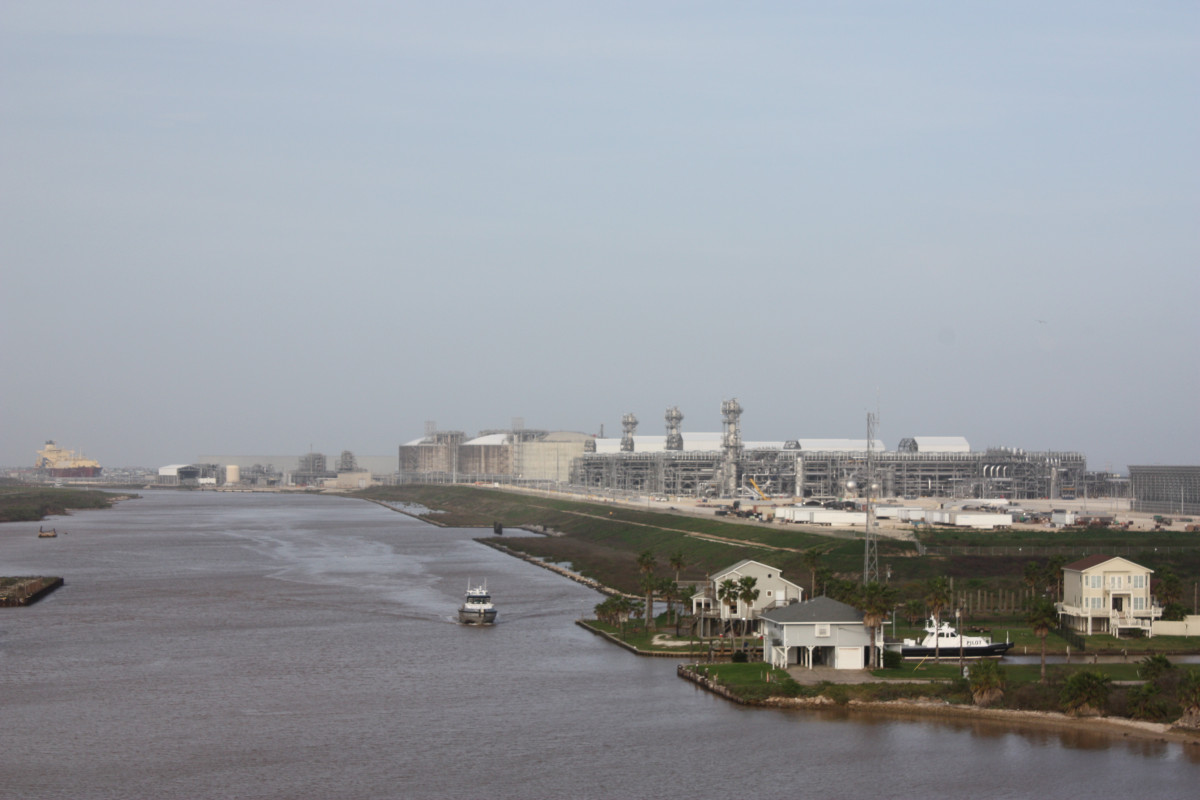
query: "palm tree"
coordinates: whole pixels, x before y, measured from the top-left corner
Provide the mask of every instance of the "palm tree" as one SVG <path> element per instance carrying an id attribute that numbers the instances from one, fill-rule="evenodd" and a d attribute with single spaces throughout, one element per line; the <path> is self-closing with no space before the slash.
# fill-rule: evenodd
<path id="1" fill-rule="evenodd" d="M 730 628 L 732 634 L 732 620 L 737 608 L 739 589 L 737 582 L 728 577 L 719 584 L 717 594 L 719 600 L 730 609 L 729 617 L 730 621 Z"/>
<path id="2" fill-rule="evenodd" d="M 1164 568 L 1160 574 L 1159 580 L 1155 582 L 1153 591 L 1163 608 L 1178 602 L 1182 594 L 1181 581 L 1175 573 L 1168 568 Z"/>
<path id="3" fill-rule="evenodd" d="M 754 602 L 756 602 L 760 595 L 760 590 L 756 587 L 757 579 L 752 576 L 742 576 L 738 582 L 738 594 L 737 598 L 740 602 L 745 604 L 747 609 L 746 618 L 743 622 L 743 635 L 747 635 L 752 615 L 751 610 Z"/>
<path id="4" fill-rule="evenodd" d="M 637 566 L 643 577 L 640 583 L 646 594 L 645 607 L 645 625 L 647 633 L 652 629 L 653 621 L 652 613 L 653 605 L 653 593 L 656 585 L 653 576 L 657 564 L 654 554 L 650 549 L 641 552 L 637 559 Z"/>
<path id="5" fill-rule="evenodd" d="M 668 620 L 676 619 L 674 608 L 674 601 L 681 598 L 681 588 L 676 582 L 667 577 L 660 579 L 656 590 L 660 596 L 668 602 Z"/>
<path id="6" fill-rule="evenodd" d="M 1054 594 L 1054 601 L 1062 601 L 1062 595 L 1063 567 L 1068 563 L 1068 559 L 1064 556 L 1060 555 L 1055 555 L 1050 558 L 1047 565 L 1047 569 L 1049 581 L 1048 587 Z"/>
<path id="7" fill-rule="evenodd" d="M 1177 692 L 1177 699 L 1183 711 L 1183 715 L 1177 724 L 1184 727 L 1200 728 L 1200 669 L 1189 668 L 1185 671 Z"/>
<path id="8" fill-rule="evenodd" d="M 1041 587 L 1044 582 L 1044 570 L 1041 564 L 1035 561 L 1030 561 L 1025 563 L 1023 573 L 1023 581 L 1029 588 L 1032 594 L 1037 592 Z"/>
<path id="9" fill-rule="evenodd" d="M 1051 629 L 1057 627 L 1058 619 L 1055 604 L 1047 598 L 1041 597 L 1035 599 L 1028 613 L 1027 622 L 1041 640 L 1041 665 L 1040 682 L 1045 685 L 1046 681 L 1045 659 L 1046 655 L 1046 637 Z"/>
<path id="10" fill-rule="evenodd" d="M 981 706 L 988 706 L 1002 698 L 1006 684 L 1006 677 L 1005 672 L 998 662 L 990 659 L 982 659 L 971 665 L 968 675 L 970 687 L 975 704 Z"/>
<path id="11" fill-rule="evenodd" d="M 815 586 L 820 559 L 823 553 L 819 548 L 813 547 L 804 551 L 802 555 L 802 560 L 805 566 L 810 569 L 811 576 L 810 593 L 810 600 L 816 597 Z"/>
<path id="12" fill-rule="evenodd" d="M 927 589 L 925 603 L 934 619 L 935 635 L 935 661 L 940 663 L 940 613 L 951 604 L 951 593 L 948 581 L 943 575 L 930 580 Z"/>
<path id="13" fill-rule="evenodd" d="M 667 599 L 670 613 L 673 601 L 679 601 L 679 608 L 673 611 L 673 619 L 676 637 L 680 635 L 681 620 L 684 615 L 686 607 L 685 601 L 687 597 L 688 587 L 665 578 L 660 591 L 663 597 Z"/>
<path id="14" fill-rule="evenodd" d="M 887 614 L 894 607 L 896 594 L 894 589 L 877 581 L 871 581 L 863 586 L 854 604 L 864 613 L 863 624 L 868 628 L 870 637 L 870 653 L 869 664 L 871 669 L 878 668 L 878 655 L 876 646 L 877 636 L 877 631 Z"/>
<path id="15" fill-rule="evenodd" d="M 684 554 L 682 550 L 676 550 L 668 557 L 668 564 L 673 571 L 675 576 L 673 584 L 674 590 L 672 594 L 682 602 L 687 597 L 686 590 L 680 583 L 680 573 L 686 566 L 686 562 Z M 675 619 L 676 623 L 676 630 L 678 635 L 678 615 Z"/>
<path id="16" fill-rule="evenodd" d="M 680 580 L 680 573 L 686 566 L 686 562 L 684 554 L 682 550 L 677 550 L 669 556 L 668 563 L 670 567 L 674 570 L 675 576 L 675 583 L 678 584 Z"/>
<path id="17" fill-rule="evenodd" d="M 1108 698 L 1112 678 L 1104 674 L 1087 670 L 1081 670 L 1070 675 L 1064 685 L 1062 695 L 1062 703 L 1067 712 L 1076 715 L 1093 715 L 1101 713 Z"/>
<path id="18" fill-rule="evenodd" d="M 607 624 L 613 624 L 615 620 L 614 598 L 610 596 L 594 607 L 594 612 L 598 621 Z"/>
<path id="19" fill-rule="evenodd" d="M 1166 655 L 1161 654 L 1151 654 L 1142 659 L 1139 671 L 1141 677 L 1145 680 L 1153 682 L 1162 676 L 1172 671 L 1175 668 Z"/>
<path id="20" fill-rule="evenodd" d="M 643 574 L 640 580 L 640 587 L 645 595 L 645 629 L 647 633 L 651 631 L 654 624 L 653 607 L 653 598 L 655 594 L 661 586 L 661 582 L 658 578 L 651 574 Z"/>
<path id="21" fill-rule="evenodd" d="M 595 610 L 599 618 L 613 625 L 620 625 L 621 638 L 625 639 L 625 625 L 632 611 L 633 603 L 629 598 L 623 595 L 616 595 L 608 598 L 603 602 L 596 606 Z"/>

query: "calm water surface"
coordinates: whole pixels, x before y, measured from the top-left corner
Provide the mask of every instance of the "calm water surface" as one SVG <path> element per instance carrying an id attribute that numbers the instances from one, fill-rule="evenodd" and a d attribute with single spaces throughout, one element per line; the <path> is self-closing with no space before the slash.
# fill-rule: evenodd
<path id="1" fill-rule="evenodd" d="M 62 574 L 68 584 L 33 608 L 0 610 L 0 796 L 45 798 L 541 798 L 889 796 L 956 797 L 1198 796 L 1200 756 L 1196 748 L 1091 734 L 1009 730 L 997 725 L 744 709 L 712 697 L 674 676 L 675 661 L 635 657 L 613 648 L 572 623 L 603 598 L 590 590 L 471 541 L 480 531 L 436 529 L 371 503 L 331 497 L 155 492 L 107 511 L 90 511 L 54 521 L 59 538 L 39 541 L 36 524 L 0 524 L 0 574 Z M 501 612 L 499 625 L 467 629 L 453 620 L 469 578 L 486 579 Z"/>

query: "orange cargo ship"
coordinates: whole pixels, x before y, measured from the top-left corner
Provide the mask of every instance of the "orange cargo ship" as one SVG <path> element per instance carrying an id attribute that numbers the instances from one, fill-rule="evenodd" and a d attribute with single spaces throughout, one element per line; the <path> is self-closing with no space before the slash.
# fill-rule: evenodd
<path id="1" fill-rule="evenodd" d="M 102 468 L 98 461 L 85 458 L 73 451 L 66 450 L 58 447 L 53 440 L 47 440 L 44 448 L 38 451 L 38 458 L 35 468 L 57 478 L 94 477 L 101 475 Z"/>

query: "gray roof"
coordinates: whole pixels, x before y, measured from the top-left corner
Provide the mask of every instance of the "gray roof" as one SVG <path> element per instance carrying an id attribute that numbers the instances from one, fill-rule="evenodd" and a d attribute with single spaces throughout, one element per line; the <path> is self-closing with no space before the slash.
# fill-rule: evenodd
<path id="1" fill-rule="evenodd" d="M 761 614 L 761 618 L 780 623 L 861 623 L 864 614 L 850 606 L 822 595 L 810 601 L 793 604 L 779 608 L 772 609 Z"/>

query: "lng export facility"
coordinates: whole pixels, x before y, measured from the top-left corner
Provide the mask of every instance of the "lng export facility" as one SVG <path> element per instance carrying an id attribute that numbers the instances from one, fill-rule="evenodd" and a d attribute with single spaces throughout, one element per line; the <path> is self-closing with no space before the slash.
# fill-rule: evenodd
<path id="1" fill-rule="evenodd" d="M 666 409 L 664 435 L 639 435 L 636 416 L 624 414 L 620 439 L 581 433 L 531 430 L 515 424 L 511 430 L 482 432 L 472 439 L 460 431 L 443 431 L 427 422 L 426 435 L 399 447 L 399 482 L 477 482 L 566 485 L 596 492 L 616 492 L 685 497 L 746 497 L 785 496 L 818 500 L 851 497 L 872 485 L 876 496 L 1027 499 L 1111 495 L 1128 482 L 1107 473 L 1087 473 L 1085 455 L 1075 452 L 1029 452 L 1015 448 L 992 448 L 975 452 L 961 436 L 912 436 L 901 439 L 893 451 L 871 435 L 863 439 L 792 439 L 780 441 L 743 441 L 740 430 L 741 406 L 735 399 L 722 402 L 723 431 L 692 433 L 682 430 L 683 413 L 676 407 Z"/>

